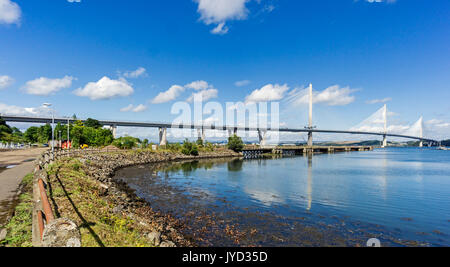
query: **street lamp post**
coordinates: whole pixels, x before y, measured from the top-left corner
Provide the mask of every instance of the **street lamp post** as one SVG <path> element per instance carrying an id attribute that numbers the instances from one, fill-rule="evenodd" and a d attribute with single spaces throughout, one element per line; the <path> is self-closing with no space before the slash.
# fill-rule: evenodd
<path id="1" fill-rule="evenodd" d="M 67 130 L 67 147 L 65 148 L 70 149 L 70 120 L 68 117 Z"/>
<path id="2" fill-rule="evenodd" d="M 54 113 L 53 109 L 52 109 L 49 107 L 53 105 L 50 103 L 44 103 L 43 106 L 49 108 L 52 114 L 52 126 L 51 124 L 52 132 L 52 156 L 54 153 Z"/>
<path id="3" fill-rule="evenodd" d="M 58 146 L 59 144 L 59 148 L 61 151 L 62 143 L 62 131 L 59 131 L 59 141 Z"/>

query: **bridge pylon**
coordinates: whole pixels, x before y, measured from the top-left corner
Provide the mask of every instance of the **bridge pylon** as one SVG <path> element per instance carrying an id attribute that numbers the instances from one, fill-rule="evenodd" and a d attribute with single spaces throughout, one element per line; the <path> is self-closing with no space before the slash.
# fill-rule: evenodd
<path id="1" fill-rule="evenodd" d="M 167 144 L 167 128 L 159 128 L 159 136 L 160 146 L 166 146 Z"/>
<path id="2" fill-rule="evenodd" d="M 117 137 L 117 125 L 110 125 L 110 129 L 112 133 L 114 139 L 118 138 Z"/>
<path id="3" fill-rule="evenodd" d="M 309 120 L 308 127 L 305 128 L 312 131 L 315 127 L 313 125 L 313 87 L 311 83 L 309 86 Z M 308 132 L 308 137 L 307 146 L 312 147 L 313 145 L 313 132 L 311 131 Z"/>
<path id="4" fill-rule="evenodd" d="M 261 147 L 263 147 L 267 145 L 266 138 L 267 134 L 267 130 L 258 130 L 259 143 Z"/>
<path id="5" fill-rule="evenodd" d="M 384 128 L 384 133 L 383 137 L 382 148 L 386 148 L 388 146 L 387 139 L 387 106 L 385 103 L 383 112 Z"/>
<path id="6" fill-rule="evenodd" d="M 198 140 L 201 140 L 204 144 L 206 140 L 205 130 L 204 128 L 200 129 L 201 128 L 197 129 L 198 136 Z"/>
<path id="7" fill-rule="evenodd" d="M 233 137 L 231 136 L 236 135 L 237 137 L 237 133 L 238 129 L 236 128 L 228 128 L 228 133 L 229 137 Z"/>
<path id="8" fill-rule="evenodd" d="M 419 134 L 420 136 L 418 137 L 423 138 L 423 115 L 419 120 L 420 130 L 420 134 Z M 421 149 L 424 145 L 423 141 L 421 138 L 419 145 L 419 146 Z"/>
<path id="9" fill-rule="evenodd" d="M 388 145 L 387 140 L 387 136 L 385 135 L 383 135 L 382 148 L 386 148 Z"/>

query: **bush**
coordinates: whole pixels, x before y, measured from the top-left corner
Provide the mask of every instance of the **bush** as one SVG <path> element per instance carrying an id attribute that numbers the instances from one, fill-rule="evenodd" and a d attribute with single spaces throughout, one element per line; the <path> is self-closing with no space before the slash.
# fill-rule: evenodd
<path id="1" fill-rule="evenodd" d="M 115 140 L 114 140 L 112 144 L 118 148 L 123 149 L 131 149 L 137 146 L 137 143 L 140 141 L 136 138 L 132 137 L 122 137 Z"/>
<path id="2" fill-rule="evenodd" d="M 228 148 L 236 152 L 240 152 L 243 150 L 244 146 L 244 144 L 241 138 L 236 135 L 232 135 L 234 136 L 229 137 L 228 142 Z"/>
<path id="3" fill-rule="evenodd" d="M 185 155 L 190 155 L 197 156 L 199 155 L 198 146 L 194 143 L 189 142 L 186 138 L 181 148 L 181 153 L 183 153 Z"/>

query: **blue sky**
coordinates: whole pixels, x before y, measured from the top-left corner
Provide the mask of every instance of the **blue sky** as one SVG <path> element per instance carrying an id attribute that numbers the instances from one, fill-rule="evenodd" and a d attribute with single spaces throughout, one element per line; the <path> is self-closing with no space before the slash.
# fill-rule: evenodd
<path id="1" fill-rule="evenodd" d="M 75 114 L 82 118 L 115 119 L 145 121 L 172 121 L 176 116 L 169 113 L 175 101 L 185 101 L 194 93 L 201 93 L 220 103 L 243 101 L 259 96 L 258 100 L 280 101 L 281 113 L 280 122 L 289 127 L 304 127 L 307 121 L 307 106 L 302 104 L 303 89 L 311 82 L 318 97 L 315 107 L 315 124 L 321 128 L 347 129 L 359 123 L 386 104 L 392 113 L 391 125 L 411 125 L 422 115 L 431 135 L 448 137 L 450 132 L 450 2 L 445 0 L 424 1 L 414 0 L 380 1 L 328 0 L 306 1 L 268 0 L 169 0 L 164 1 L 48 0 L 33 1 L 17 0 L 0 0 L 0 112 L 19 115 L 43 112 L 39 107 L 44 102 L 53 103 L 58 115 L 65 116 Z"/>

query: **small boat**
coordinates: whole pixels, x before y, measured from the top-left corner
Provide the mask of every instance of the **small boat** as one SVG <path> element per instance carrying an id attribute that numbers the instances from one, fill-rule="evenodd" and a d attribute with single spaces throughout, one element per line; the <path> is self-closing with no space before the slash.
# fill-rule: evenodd
<path id="1" fill-rule="evenodd" d="M 442 146 L 437 149 L 442 150 L 450 150 L 450 148 L 449 148 Z"/>

